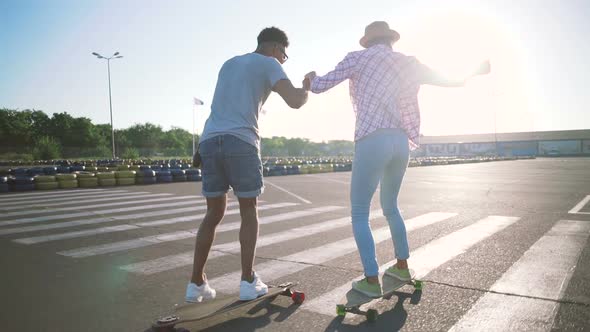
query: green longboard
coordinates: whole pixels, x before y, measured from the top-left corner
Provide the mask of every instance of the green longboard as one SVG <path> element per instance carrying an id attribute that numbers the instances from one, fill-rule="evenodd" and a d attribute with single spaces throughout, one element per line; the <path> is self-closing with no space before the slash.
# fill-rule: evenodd
<path id="1" fill-rule="evenodd" d="M 370 297 L 353 289 L 349 290 L 338 302 L 336 306 L 337 315 L 344 317 L 348 313 L 360 314 L 366 316 L 368 321 L 375 321 L 378 316 L 378 312 L 374 309 L 370 309 L 366 311 L 361 310 L 360 306 L 371 302 L 377 299 L 389 296 L 398 289 L 406 285 L 412 285 L 417 291 L 422 289 L 422 280 L 415 280 L 415 275 L 413 270 L 410 270 L 411 280 L 407 281 L 403 281 L 396 278 L 385 275 L 383 276 L 381 281 L 382 287 L 382 296 L 376 298 Z"/>

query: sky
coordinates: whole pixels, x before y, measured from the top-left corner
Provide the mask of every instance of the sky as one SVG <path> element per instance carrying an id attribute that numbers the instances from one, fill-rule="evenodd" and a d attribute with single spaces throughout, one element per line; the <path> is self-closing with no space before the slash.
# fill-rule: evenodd
<path id="1" fill-rule="evenodd" d="M 175 126 L 200 133 L 208 115 L 219 69 L 226 59 L 255 50 L 257 34 L 265 27 L 276 26 L 286 31 L 291 43 L 284 68 L 295 86 L 300 86 L 304 74 L 312 70 L 323 76 L 350 52 L 362 49 L 358 43 L 366 25 L 376 20 L 385 20 L 402 35 L 394 47 L 396 51 L 415 56 L 422 62 L 452 77 L 462 77 L 483 60 L 490 59 L 493 73 L 472 80 L 463 88 L 422 87 L 419 94 L 423 135 L 444 135 L 501 132 L 590 129 L 590 99 L 586 80 L 590 72 L 590 46 L 587 42 L 590 24 L 585 15 L 590 12 L 590 2 L 586 0 L 551 1 L 547 0 L 420 0 L 412 1 L 374 0 L 354 1 L 232 1 L 228 0 L 202 1 L 0 0 L 0 108 L 41 110 L 49 114 L 65 111 L 74 116 L 90 118 L 94 123 L 110 123 L 107 63 L 91 55 L 95 51 L 107 57 L 117 51 L 125 57 L 110 61 L 114 128 L 126 128 L 136 123 L 150 122 L 168 129 Z M 261 136 L 303 137 L 315 141 L 340 139 L 353 140 L 354 116 L 348 93 L 348 83 L 344 82 L 327 93 L 310 96 L 308 103 L 300 109 L 290 109 L 277 94 L 272 94 L 264 106 L 260 121 Z M 193 96 L 203 100 L 206 105 L 193 107 Z"/>

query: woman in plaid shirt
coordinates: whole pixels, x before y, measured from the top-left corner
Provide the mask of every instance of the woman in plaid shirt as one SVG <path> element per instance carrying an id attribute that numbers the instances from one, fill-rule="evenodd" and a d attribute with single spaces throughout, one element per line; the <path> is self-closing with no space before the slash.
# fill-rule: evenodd
<path id="1" fill-rule="evenodd" d="M 474 76 L 488 73 L 490 69 L 489 61 L 485 61 L 468 77 L 461 79 L 448 79 L 419 62 L 416 58 L 393 51 L 393 44 L 399 40 L 400 35 L 389 27 L 386 22 L 376 21 L 366 27 L 365 34 L 359 41 L 364 50 L 351 52 L 338 64 L 334 70 L 321 77 L 312 72 L 307 74 L 303 83 L 305 88 L 315 93 L 321 93 L 348 79 L 351 99 L 356 118 L 355 133 L 355 148 L 350 195 L 353 232 L 364 269 L 365 278 L 352 284 L 352 288 L 371 297 L 380 297 L 382 292 L 378 276 L 379 266 L 376 259 L 375 246 L 369 222 L 370 202 L 380 182 L 380 200 L 384 215 L 389 223 L 397 262 L 386 270 L 384 274 L 403 280 L 410 280 L 411 276 L 408 267 L 409 250 L 405 225 L 397 205 L 397 199 L 409 160 L 410 150 L 419 147 L 420 115 L 417 96 L 421 84 L 427 84 L 446 87 L 463 87 L 466 80 Z"/>

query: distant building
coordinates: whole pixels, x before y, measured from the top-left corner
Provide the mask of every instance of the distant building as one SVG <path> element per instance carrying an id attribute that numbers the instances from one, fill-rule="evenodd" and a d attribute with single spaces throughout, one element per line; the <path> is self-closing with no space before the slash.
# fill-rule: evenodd
<path id="1" fill-rule="evenodd" d="M 566 131 L 554 131 L 532 132 L 475 134 L 471 135 L 431 136 L 423 136 L 420 141 L 421 147 L 411 153 L 415 157 L 456 156 L 482 156 L 489 155 L 512 156 L 580 156 L 585 155 L 590 156 L 590 130 L 570 130 Z"/>

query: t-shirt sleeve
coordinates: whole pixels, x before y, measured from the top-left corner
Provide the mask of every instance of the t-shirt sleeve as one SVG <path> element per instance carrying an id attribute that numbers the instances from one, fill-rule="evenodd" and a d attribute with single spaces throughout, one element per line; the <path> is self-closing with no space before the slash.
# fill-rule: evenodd
<path id="1" fill-rule="evenodd" d="M 267 67 L 267 73 L 269 82 L 271 87 L 274 87 L 277 82 L 284 79 L 287 80 L 289 79 L 282 66 L 277 60 L 273 59 L 269 59 L 269 64 Z"/>

